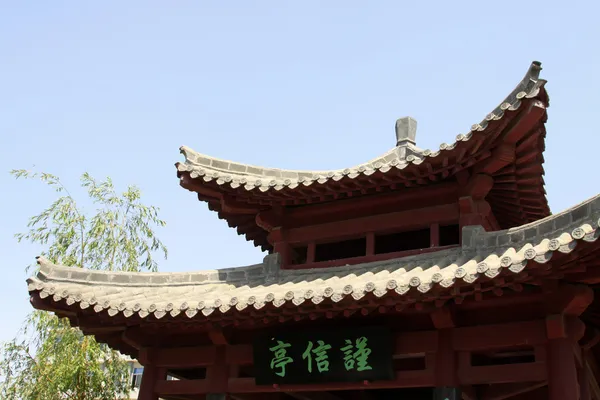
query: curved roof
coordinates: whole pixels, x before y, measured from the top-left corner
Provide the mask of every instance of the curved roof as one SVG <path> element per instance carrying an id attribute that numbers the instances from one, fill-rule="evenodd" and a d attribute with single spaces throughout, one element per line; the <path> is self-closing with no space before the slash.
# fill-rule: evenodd
<path id="1" fill-rule="evenodd" d="M 234 162 L 203 155 L 185 146 L 180 149 L 186 160 L 176 165 L 181 186 L 199 194 L 199 199 L 209 202 L 209 209 L 219 212 L 219 217 L 228 220 L 229 224 L 265 250 L 272 249 L 266 239 L 266 232 L 257 226 L 249 212 L 233 212 L 224 210 L 221 200 L 226 197 L 237 203 L 267 208 L 273 205 L 290 205 L 307 204 L 408 187 L 421 186 L 454 178 L 458 172 L 483 164 L 492 157 L 495 149 L 508 144 L 514 148 L 514 159 L 507 165 L 493 173 L 495 184 L 487 198 L 501 227 L 508 228 L 537 220 L 550 214 L 545 194 L 542 168 L 545 133 L 546 110 L 548 98 L 545 88 L 546 81 L 539 78 L 541 63 L 534 62 L 514 90 L 490 113 L 479 123 L 473 125 L 468 133 L 458 135 L 452 144 L 442 143 L 437 150 L 422 150 L 407 142 L 401 144 L 377 158 L 354 167 L 324 171 L 303 171 L 261 167 Z"/>
<path id="2" fill-rule="evenodd" d="M 582 243 L 595 243 L 600 235 L 600 195 L 562 213 L 510 230 L 486 233 L 479 227 L 464 228 L 463 247 L 386 261 L 327 269 L 299 270 L 280 270 L 277 255 L 266 256 L 264 263 L 247 267 L 189 273 L 132 273 L 95 271 L 54 265 L 44 258 L 39 258 L 40 269 L 38 275 L 27 280 L 30 293 L 44 300 L 49 310 L 88 310 L 113 316 L 160 319 L 166 317 L 184 316 L 188 318 L 236 314 L 287 305 L 291 307 L 310 306 L 328 303 L 355 302 L 372 293 L 377 298 L 385 295 L 400 296 L 393 303 L 414 303 L 468 296 L 475 291 L 485 292 L 550 278 L 555 274 L 569 274 L 569 266 L 583 266 L 577 259 L 583 254 L 587 257 L 600 250 L 597 245 L 576 256 L 555 259 L 558 255 L 571 253 Z M 551 267 L 539 268 L 552 260 Z"/>
<path id="3" fill-rule="evenodd" d="M 200 178 L 205 182 L 213 182 L 220 186 L 227 186 L 233 189 L 242 188 L 248 191 L 278 191 L 305 186 L 324 184 L 331 180 L 338 181 L 347 177 L 353 179 L 361 175 L 369 176 L 378 171 L 386 173 L 394 169 L 399 170 L 410 169 L 412 164 L 416 166 L 449 156 L 463 143 L 473 141 L 486 135 L 491 121 L 499 121 L 508 113 L 518 111 L 523 99 L 537 98 L 546 81 L 538 79 L 542 63 L 533 62 L 524 78 L 503 102 L 499 105 L 479 123 L 473 125 L 468 133 L 457 135 L 453 144 L 442 143 L 437 150 L 422 150 L 412 145 L 395 147 L 375 159 L 349 168 L 319 171 L 301 170 L 290 170 L 249 165 L 212 157 L 197 152 L 186 146 L 182 146 L 180 150 L 186 161 L 176 164 L 178 172 L 188 172 L 192 178 Z"/>

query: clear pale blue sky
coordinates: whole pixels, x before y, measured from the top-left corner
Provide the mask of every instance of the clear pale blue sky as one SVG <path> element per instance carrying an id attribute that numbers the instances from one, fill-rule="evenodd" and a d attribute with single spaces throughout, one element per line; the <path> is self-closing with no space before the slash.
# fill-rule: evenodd
<path id="1" fill-rule="evenodd" d="M 160 265 L 163 271 L 211 269 L 259 262 L 264 255 L 222 222 L 190 193 L 179 187 L 173 164 L 181 159 L 177 148 L 184 144 L 209 155 L 267 166 L 287 168 L 344 168 L 376 156 L 395 145 L 394 127 L 395 119 L 409 114 L 418 120 L 417 144 L 423 148 L 437 148 L 441 142 L 451 142 L 490 112 L 517 84 L 533 59 L 542 61 L 551 99 L 545 160 L 547 191 L 553 211 L 559 211 L 596 194 L 600 188 L 596 169 L 600 130 L 597 125 L 600 59 L 597 2 L 437 1 L 237 1 L 223 2 L 107 1 L 99 2 L 59 1 L 0 1 L 0 226 L 2 323 L 0 341 L 12 338 L 29 309 L 24 269 L 41 250 L 35 246 L 16 243 L 12 234 L 24 229 L 27 219 L 54 200 L 54 194 L 38 182 L 16 181 L 7 174 L 11 168 L 36 168 L 60 175 L 77 194 L 78 178 L 85 170 L 97 177 L 111 176 L 120 189 L 133 182 L 142 188 L 147 202 L 159 206 L 169 225 L 159 233 L 170 249 L 170 259 Z"/>

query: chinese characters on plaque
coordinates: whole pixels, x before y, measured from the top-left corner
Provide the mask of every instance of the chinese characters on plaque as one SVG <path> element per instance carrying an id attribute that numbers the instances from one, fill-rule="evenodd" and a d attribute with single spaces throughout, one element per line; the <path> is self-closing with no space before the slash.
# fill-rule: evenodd
<path id="1" fill-rule="evenodd" d="M 394 378 L 392 360 L 393 347 L 390 333 L 382 328 L 358 328 L 356 329 L 343 329 L 329 331 L 273 334 L 257 339 L 254 344 L 254 365 L 257 384 L 292 383 L 305 383 L 339 381 L 388 380 Z"/>

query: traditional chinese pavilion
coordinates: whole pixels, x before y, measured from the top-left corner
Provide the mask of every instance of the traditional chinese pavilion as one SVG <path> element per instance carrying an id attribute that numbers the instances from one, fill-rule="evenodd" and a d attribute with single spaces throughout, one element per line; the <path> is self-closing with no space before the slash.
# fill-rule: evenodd
<path id="1" fill-rule="evenodd" d="M 593 297 L 600 278 L 600 196 L 551 216 L 545 195 L 543 160 L 548 98 L 539 62 L 534 62 L 521 82 L 484 120 L 435 151 L 416 147 L 416 121 L 405 117 L 396 122 L 396 146 L 378 158 L 349 169 L 326 171 L 294 171 L 259 167 L 212 158 L 183 147 L 184 162 L 176 164 L 180 185 L 194 194 L 238 233 L 268 253 L 260 265 L 191 273 L 116 273 L 63 267 L 39 258 L 39 273 L 27 281 L 34 308 L 52 311 L 113 348 L 139 360 L 144 366 L 140 399 L 291 399 L 314 400 L 398 399 L 537 400 L 600 399 L 600 331 L 600 302 Z"/>

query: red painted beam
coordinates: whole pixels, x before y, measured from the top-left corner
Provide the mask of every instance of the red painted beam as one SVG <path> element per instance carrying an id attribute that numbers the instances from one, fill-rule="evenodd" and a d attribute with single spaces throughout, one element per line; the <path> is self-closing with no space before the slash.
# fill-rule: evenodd
<path id="1" fill-rule="evenodd" d="M 426 353 L 432 353 L 436 351 L 438 346 L 438 331 L 423 331 L 421 332 L 414 332 L 400 333 L 395 335 L 395 344 L 394 355 L 404 355 Z"/>
<path id="2" fill-rule="evenodd" d="M 351 263 L 353 264 L 366 263 L 377 261 L 381 261 L 404 257 L 434 252 L 457 247 L 459 245 L 451 245 L 447 246 L 442 246 L 435 248 L 428 248 L 409 250 L 397 252 L 372 255 L 367 255 L 360 257 L 356 257 L 341 259 L 301 264 L 290 264 L 286 265 L 282 260 L 282 268 L 287 269 L 301 269 L 324 268 L 342 266 Z M 282 243 L 275 248 L 284 248 L 284 244 Z"/>
<path id="3" fill-rule="evenodd" d="M 251 345 L 231 345 L 227 346 L 225 355 L 227 364 L 234 365 L 253 365 L 253 349 Z"/>
<path id="4" fill-rule="evenodd" d="M 154 388 L 154 392 L 161 396 L 172 395 L 184 395 L 205 394 L 209 392 L 209 381 L 205 379 L 199 380 L 171 380 L 173 381 L 162 380 L 156 381 Z"/>
<path id="5" fill-rule="evenodd" d="M 184 368 L 203 367 L 211 365 L 215 363 L 217 359 L 217 346 L 206 345 L 208 346 L 168 348 L 148 349 L 149 354 L 148 357 L 155 365 L 170 368 Z M 395 336 L 395 342 L 394 355 L 403 355 L 429 353 L 435 352 L 437 348 L 437 331 L 426 331 L 424 332 L 418 332 L 400 333 Z M 253 349 L 251 345 L 239 344 L 241 345 L 228 345 L 224 346 L 225 352 L 226 363 L 230 365 L 252 365 L 253 361 Z"/>
<path id="6" fill-rule="evenodd" d="M 335 382 L 318 384 L 302 385 L 257 386 L 253 378 L 233 378 L 229 379 L 228 392 L 233 393 L 283 392 L 310 392 L 329 391 L 352 390 L 363 390 L 393 388 L 430 387 L 434 385 L 434 374 L 430 371 L 424 369 L 419 371 L 407 371 L 397 372 L 395 380 L 385 381 L 361 382 Z"/>
<path id="7" fill-rule="evenodd" d="M 396 190 L 390 193 L 355 198 L 324 204 L 316 204 L 288 210 L 286 222 L 291 226 L 301 226 L 314 221 L 329 220 L 340 215 L 364 216 L 373 214 L 374 207 L 379 212 L 392 211 L 400 209 L 420 208 L 452 201 L 457 199 L 458 185 L 452 182 L 418 188 Z"/>
<path id="8" fill-rule="evenodd" d="M 547 385 L 547 381 L 542 381 L 540 382 L 532 382 L 516 383 L 493 385 L 483 386 L 478 400 L 503 400 L 512 398 L 514 396 L 532 391 Z"/>
<path id="9" fill-rule="evenodd" d="M 542 381 L 547 379 L 547 370 L 546 363 L 540 362 L 533 363 L 513 364 L 486 366 L 460 366 L 458 370 L 459 381 L 463 385 L 492 384 L 503 383 L 512 383 L 528 381 Z"/>
<path id="10" fill-rule="evenodd" d="M 453 338 L 453 346 L 455 350 L 464 351 L 473 351 L 524 345 L 528 345 L 533 346 L 537 344 L 541 344 L 547 342 L 546 329 L 546 325 L 544 320 L 520 322 L 513 323 L 470 327 L 455 328 Z"/>
<path id="11" fill-rule="evenodd" d="M 461 328 L 453 328 L 452 347 L 457 351 L 473 351 L 522 345 L 532 346 L 547 343 L 546 324 L 544 320 Z M 149 349 L 149 357 L 155 365 L 172 368 L 186 368 L 208 366 L 215 362 L 217 355 L 217 346 L 208 345 L 206 346 Z M 437 352 L 439 331 L 425 331 L 396 333 L 395 338 L 394 356 L 398 356 L 431 353 Z M 251 344 L 224 345 L 227 364 L 234 365 L 251 365 L 253 361 L 253 352 Z"/>
<path id="12" fill-rule="evenodd" d="M 197 347 L 163 348 L 153 349 L 149 350 L 149 357 L 154 364 L 162 367 L 173 368 L 204 367 L 216 363 L 217 351 L 217 346 L 199 346 Z"/>
<path id="13" fill-rule="evenodd" d="M 456 223 L 459 219 L 459 212 L 457 203 L 446 205 L 422 208 L 407 211 L 397 212 L 353 219 L 348 219 L 340 221 L 291 229 L 287 232 L 287 239 L 289 243 L 299 244 L 322 240 L 333 239 L 337 239 L 341 236 L 346 237 L 361 236 L 370 231 L 377 232 L 381 232 L 399 229 L 409 229 L 425 227 L 432 223 Z"/>

